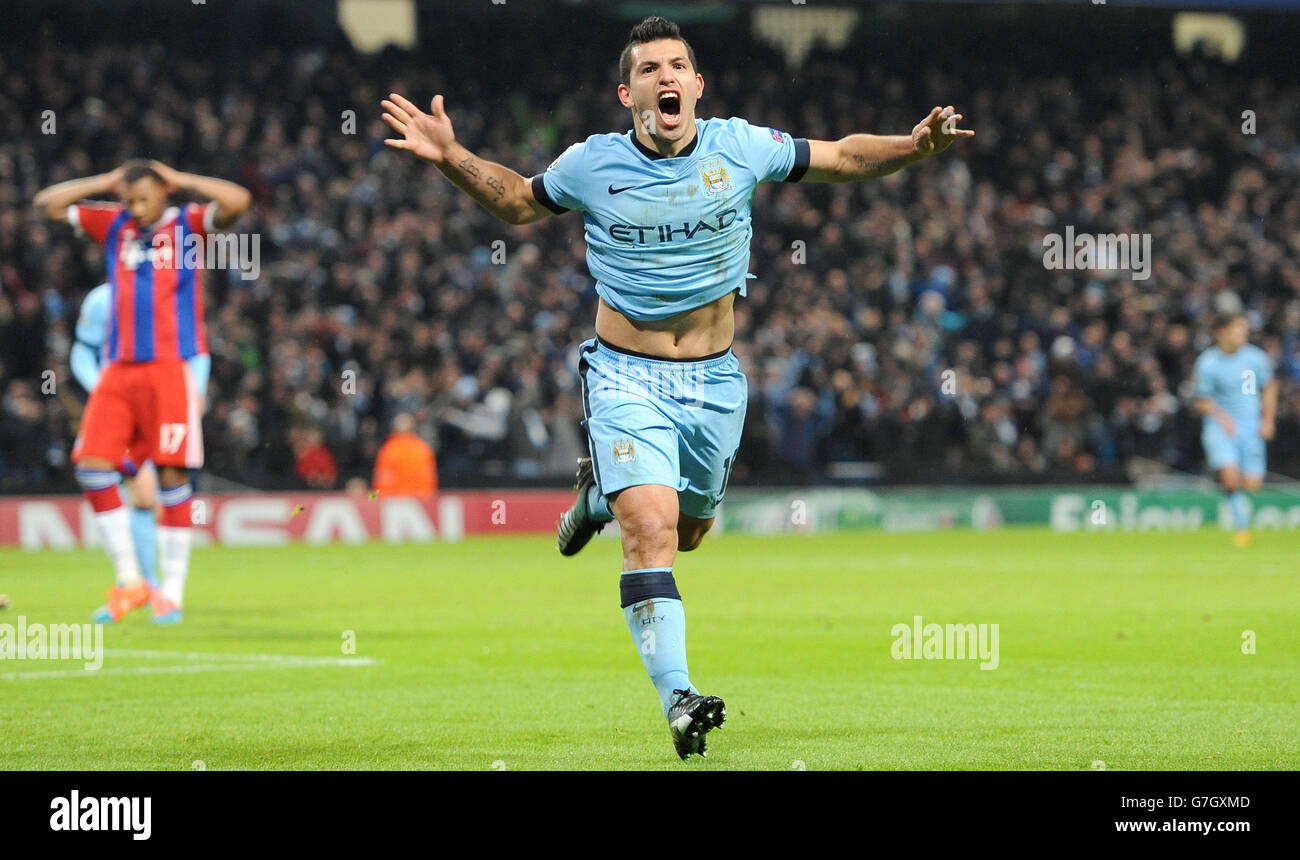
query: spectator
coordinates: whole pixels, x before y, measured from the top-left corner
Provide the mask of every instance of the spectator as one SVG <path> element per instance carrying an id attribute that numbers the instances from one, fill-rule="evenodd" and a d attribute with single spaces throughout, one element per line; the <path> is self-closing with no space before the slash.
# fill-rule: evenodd
<path id="1" fill-rule="evenodd" d="M 338 477 L 338 469 L 334 456 L 323 443 L 323 434 L 317 426 L 307 426 L 294 431 L 295 445 L 295 474 L 309 486 L 315 489 L 334 489 Z"/>
<path id="2" fill-rule="evenodd" d="M 925 76 L 904 77 L 906 42 L 888 42 L 864 65 L 861 33 L 840 51 L 817 46 L 800 69 L 787 69 L 774 49 L 737 31 L 708 48 L 710 67 L 708 109 L 808 137 L 908 129 L 935 93 L 952 93 L 980 134 L 946 160 L 929 160 L 878 181 L 837 185 L 763 184 L 757 189 L 749 296 L 736 301 L 736 348 L 750 381 L 750 406 L 733 482 L 822 478 L 830 461 L 877 460 L 892 480 L 1119 476 L 1134 457 L 1199 469 L 1199 420 L 1184 391 L 1194 356 L 1208 345 L 1207 316 L 1224 301 L 1240 303 L 1276 361 L 1281 384 L 1276 469 L 1300 476 L 1300 452 L 1281 430 L 1294 425 L 1300 364 L 1300 112 L 1282 63 L 1264 53 L 1236 65 L 1174 53 L 1162 28 L 1137 57 L 1121 44 L 1077 44 L 1044 28 L 1042 56 L 955 43 Z M 0 130 L 0 391 L 5 398 L 0 485 L 12 489 L 74 488 L 65 458 L 78 416 L 40 389 L 44 369 L 64 378 L 69 324 L 84 292 L 103 279 L 103 255 L 33 215 L 29 198 L 41 186 L 143 154 L 242 180 L 259 198 L 244 228 L 263 237 L 260 279 L 206 278 L 212 374 L 204 428 L 210 471 L 262 486 L 298 481 L 302 452 L 333 466 L 310 471 L 317 483 L 370 475 L 388 423 L 407 412 L 438 454 L 443 483 L 569 478 L 584 447 L 575 345 L 591 336 L 596 300 L 578 215 L 505 229 L 431 168 L 388 152 L 373 95 L 399 80 L 409 91 L 516 95 L 509 108 L 465 109 L 453 118 L 469 149 L 533 176 L 571 142 L 629 125 L 626 113 L 607 93 L 605 63 L 556 70 L 548 46 L 561 38 L 600 43 L 601 15 L 529 19 L 529 40 L 463 19 L 436 69 L 417 52 L 388 51 L 380 62 L 347 50 L 212 44 L 196 62 L 180 34 L 165 44 L 76 46 L 7 27 L 1 36 L 0 108 L 13 117 L 58 112 L 59 134 L 33 137 L 21 122 Z M 1116 271 L 1045 271 L 1041 239 L 1072 224 L 1076 231 L 1152 233 L 1152 277 L 1140 283 Z M 1272 104 L 1258 135 L 1245 135 L 1233 121 L 1245 104 Z M 509 38 L 513 54 L 507 67 L 486 62 L 474 44 Z M 337 104 L 357 107 L 357 134 L 327 133 Z M 851 111 L 837 94 L 867 90 L 873 97 Z M 319 442 L 303 446 L 297 426 L 318 427 Z"/>
<path id="3" fill-rule="evenodd" d="M 393 419 L 392 432 L 379 451 L 375 461 L 373 489 L 382 495 L 419 496 L 432 496 L 437 490 L 436 460 L 433 449 L 415 433 L 415 419 L 408 413 L 400 413 Z"/>

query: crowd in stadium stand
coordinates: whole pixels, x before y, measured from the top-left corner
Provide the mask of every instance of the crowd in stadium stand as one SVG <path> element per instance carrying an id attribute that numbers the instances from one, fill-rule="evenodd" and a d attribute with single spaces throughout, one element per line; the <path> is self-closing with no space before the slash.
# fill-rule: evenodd
<path id="1" fill-rule="evenodd" d="M 795 76 L 771 48 L 737 37 L 696 46 L 707 84 L 699 116 L 738 116 L 803 137 L 833 139 L 852 132 L 907 133 L 932 105 L 958 104 L 977 138 L 881 180 L 839 185 L 764 184 L 757 190 L 749 296 L 736 302 L 736 349 L 750 382 L 750 406 L 734 479 L 819 481 L 871 462 L 888 480 L 1068 480 L 1131 476 L 1145 467 L 1201 471 L 1200 421 L 1191 408 L 1190 368 L 1210 342 L 1213 311 L 1239 305 L 1277 366 L 1283 389 L 1269 469 L 1300 476 L 1300 116 L 1280 90 L 1295 83 L 1157 51 L 1108 76 L 1105 56 L 1064 73 L 1025 72 L 1004 57 L 972 69 L 907 63 L 818 48 Z M 531 176 L 587 134 L 628 130 L 631 116 L 614 99 L 614 61 L 560 62 L 545 41 L 513 45 L 511 63 L 491 65 L 469 45 L 449 45 L 437 64 L 413 54 L 256 49 L 238 63 L 201 62 L 155 45 L 68 51 L 37 43 L 0 56 L 0 114 L 33 117 L 55 110 L 56 135 L 13 126 L 0 132 L 0 489 L 68 487 L 68 456 L 83 404 L 66 364 L 80 298 L 104 278 L 103 250 L 40 218 L 30 200 L 39 187 L 145 156 L 249 186 L 256 202 L 237 228 L 261 236 L 261 276 L 209 272 L 206 315 L 213 364 L 204 429 L 208 472 L 248 485 L 335 487 L 369 476 L 394 417 L 405 412 L 436 452 L 440 485 L 561 479 L 585 450 L 575 348 L 592 335 L 596 295 L 586 266 L 581 213 L 514 228 L 497 221 L 431 167 L 383 146 L 378 100 L 394 89 L 422 102 L 442 91 L 459 139 L 478 154 Z M 1077 233 L 1150 233 L 1154 260 L 1146 281 L 1119 271 L 1049 271 L 1043 264 L 1043 235 L 1072 225 Z M 1243 135 L 1241 109 L 1259 110 L 1259 132 Z"/>

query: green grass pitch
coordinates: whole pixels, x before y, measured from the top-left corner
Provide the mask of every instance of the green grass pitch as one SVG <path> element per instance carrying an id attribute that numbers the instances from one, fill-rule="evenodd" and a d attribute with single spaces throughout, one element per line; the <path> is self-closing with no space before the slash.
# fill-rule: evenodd
<path id="1" fill-rule="evenodd" d="M 482 538 L 427 546 L 379 545 L 195 550 L 184 624 L 157 629 L 142 611 L 105 630 L 104 669 L 88 674 L 69 661 L 0 660 L 0 768 L 9 769 L 1090 769 L 1300 769 L 1300 534 L 1263 532 L 1249 549 L 1236 549 L 1225 532 L 1057 535 L 1039 528 L 996 532 L 756 537 L 719 534 L 677 560 L 676 575 L 686 603 L 691 677 L 700 689 L 727 699 L 728 724 L 710 736 L 710 758 L 680 763 L 618 605 L 619 545 L 600 537 L 575 559 L 560 558 L 550 536 Z M 107 559 L 100 552 L 0 553 L 0 590 L 14 599 L 0 624 L 85 622 L 109 582 Z M 917 615 L 927 622 L 999 624 L 999 667 L 983 672 L 975 660 L 893 660 L 891 628 Z M 355 657 L 342 658 L 346 632 L 355 634 Z M 1243 653 L 1243 631 L 1253 631 L 1256 654 Z"/>

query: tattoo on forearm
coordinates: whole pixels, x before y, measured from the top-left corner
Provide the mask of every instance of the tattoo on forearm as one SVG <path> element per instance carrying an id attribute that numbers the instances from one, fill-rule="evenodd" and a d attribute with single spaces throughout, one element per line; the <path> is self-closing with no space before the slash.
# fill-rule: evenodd
<path id="1" fill-rule="evenodd" d="M 874 175 L 892 172 L 908 163 L 908 156 L 901 156 L 882 161 L 872 161 L 859 154 L 851 156 L 859 169 L 866 173 Z"/>
<path id="2" fill-rule="evenodd" d="M 505 183 L 496 177 L 490 175 L 484 178 L 480 169 L 473 161 L 473 157 L 469 156 L 459 163 L 458 167 L 468 176 L 476 180 L 482 179 L 485 185 L 495 193 L 496 199 L 501 199 L 505 192 Z"/>

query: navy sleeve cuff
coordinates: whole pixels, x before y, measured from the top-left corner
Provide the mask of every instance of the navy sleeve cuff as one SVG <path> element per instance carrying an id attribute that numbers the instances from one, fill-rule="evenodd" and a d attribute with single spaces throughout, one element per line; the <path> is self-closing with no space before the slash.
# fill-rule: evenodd
<path id="1" fill-rule="evenodd" d="M 794 163 L 788 175 L 784 181 L 793 183 L 801 180 L 808 169 L 810 162 L 810 146 L 807 139 L 800 138 L 794 140 L 795 154 Z"/>
<path id="2" fill-rule="evenodd" d="M 531 188 L 535 199 L 549 210 L 556 214 L 562 214 L 570 210 L 555 203 L 550 197 L 546 190 L 543 179 L 544 173 L 533 176 L 531 180 Z"/>

